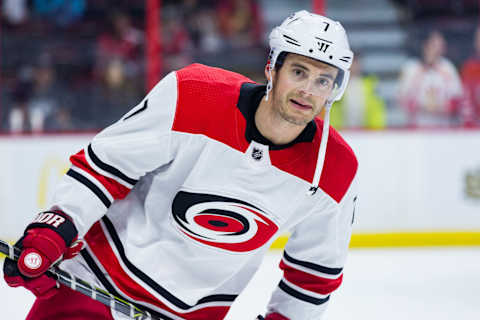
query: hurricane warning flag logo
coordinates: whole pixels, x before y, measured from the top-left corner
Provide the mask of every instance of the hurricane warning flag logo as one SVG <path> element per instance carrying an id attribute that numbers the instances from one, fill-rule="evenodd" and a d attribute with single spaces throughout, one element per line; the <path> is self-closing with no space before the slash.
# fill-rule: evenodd
<path id="1" fill-rule="evenodd" d="M 215 195 L 195 193 L 180 191 L 175 197 L 172 206 L 172 214 L 177 227 L 180 231 L 189 237 L 203 244 L 234 252 L 246 252 L 254 250 L 264 245 L 278 230 L 278 226 L 271 220 L 266 215 L 264 211 L 252 205 L 240 200 Z"/>

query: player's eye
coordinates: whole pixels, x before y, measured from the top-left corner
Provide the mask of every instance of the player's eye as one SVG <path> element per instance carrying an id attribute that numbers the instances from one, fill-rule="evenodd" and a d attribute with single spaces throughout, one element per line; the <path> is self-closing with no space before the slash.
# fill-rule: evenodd
<path id="1" fill-rule="evenodd" d="M 332 82 L 330 79 L 326 78 L 318 78 L 316 82 L 318 87 L 325 88 L 329 88 L 331 86 Z"/>
<path id="2" fill-rule="evenodd" d="M 298 68 L 294 68 L 292 71 L 293 75 L 297 78 L 303 78 L 305 75 L 305 71 L 301 69 Z"/>

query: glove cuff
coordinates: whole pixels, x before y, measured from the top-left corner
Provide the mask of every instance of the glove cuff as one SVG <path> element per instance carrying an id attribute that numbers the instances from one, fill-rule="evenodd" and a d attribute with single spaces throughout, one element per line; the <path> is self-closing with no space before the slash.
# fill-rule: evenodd
<path id="1" fill-rule="evenodd" d="M 66 247 L 69 247 L 77 236 L 78 232 L 70 216 L 59 210 L 52 211 L 48 211 L 40 212 L 32 223 L 28 225 L 24 233 L 27 234 L 29 230 L 36 228 L 47 228 L 52 230 L 60 236 L 64 241 Z"/>

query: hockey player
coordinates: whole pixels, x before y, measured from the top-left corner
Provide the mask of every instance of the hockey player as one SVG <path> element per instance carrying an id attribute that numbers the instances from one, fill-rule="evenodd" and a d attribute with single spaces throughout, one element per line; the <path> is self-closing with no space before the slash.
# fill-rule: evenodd
<path id="1" fill-rule="evenodd" d="M 353 58 L 344 29 L 339 23 L 322 16 L 299 10 L 270 33 L 271 52 L 265 70 L 267 85 L 260 85 L 236 73 L 196 64 L 169 74 L 135 107 L 118 121 L 95 136 L 89 145 L 70 158 L 71 167 L 57 187 L 50 210 L 40 213 L 17 243 L 23 250 L 18 263 L 6 259 L 4 269 L 5 279 L 10 286 L 25 286 L 38 297 L 26 319 L 121 319 L 118 315 L 102 304 L 62 286 L 43 273 L 54 263 L 63 260 L 61 267 L 150 312 L 166 319 L 223 319 L 234 301 L 257 269 L 264 254 L 277 235 L 292 231 L 280 265 L 284 276 L 272 295 L 265 318 L 269 320 L 302 319 L 321 319 L 331 294 L 341 283 L 351 233 L 356 195 L 357 161 L 350 147 L 328 123 L 330 106 L 342 96 L 349 78 L 349 68 Z M 324 121 L 315 118 L 325 109 Z"/>

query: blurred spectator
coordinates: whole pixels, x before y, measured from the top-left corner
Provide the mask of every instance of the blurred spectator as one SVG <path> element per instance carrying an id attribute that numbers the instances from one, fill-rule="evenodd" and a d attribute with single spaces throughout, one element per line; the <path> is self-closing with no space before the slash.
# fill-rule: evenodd
<path id="1" fill-rule="evenodd" d="M 134 106 L 140 102 L 143 91 L 138 89 L 137 83 L 128 80 L 126 76 L 122 61 L 118 59 L 112 59 L 107 63 L 103 77 L 91 90 L 87 97 L 81 97 L 83 104 L 90 107 L 78 110 L 75 117 L 79 122 L 79 126 L 83 129 L 95 129 L 104 127 L 112 123 L 120 118 L 124 114 Z"/>
<path id="2" fill-rule="evenodd" d="M 77 129 L 77 126 L 74 122 L 72 118 L 72 109 L 68 106 L 63 106 L 63 107 L 55 109 L 46 117 L 44 130 L 48 132 L 58 132 L 73 131 Z"/>
<path id="3" fill-rule="evenodd" d="M 2 6 L 2 11 L 3 15 L 8 22 L 13 25 L 18 25 L 27 21 L 28 15 L 27 0 L 4 0 Z"/>
<path id="4" fill-rule="evenodd" d="M 221 48 L 223 44 L 222 40 L 219 34 L 216 17 L 214 12 L 211 8 L 207 10 L 203 10 L 199 12 L 195 16 L 195 21 L 198 28 L 198 48 L 202 51 L 208 53 L 214 53 L 218 52 Z"/>
<path id="5" fill-rule="evenodd" d="M 181 68 L 191 63 L 192 63 L 192 42 L 187 29 L 186 29 L 179 13 L 174 7 L 168 7 L 164 9 L 162 32 L 162 39 L 163 41 L 162 45 L 164 57 L 165 69 L 167 72 Z"/>
<path id="6" fill-rule="evenodd" d="M 400 106 L 406 110 L 408 119 L 408 126 L 454 126 L 462 95 L 462 88 L 459 76 L 453 64 L 443 56 L 445 51 L 445 40 L 441 33 L 433 30 L 423 42 L 421 59 L 410 59 L 403 67 L 400 74 L 398 96 Z"/>
<path id="7" fill-rule="evenodd" d="M 9 117 L 9 127 L 12 132 L 26 131 L 39 132 L 46 130 L 54 130 L 58 127 L 65 127 L 64 123 L 57 123 L 57 121 L 63 121 L 65 117 L 60 118 L 56 118 L 57 111 L 68 106 L 64 93 L 65 89 L 57 82 L 54 67 L 48 55 L 42 55 L 39 62 L 32 71 L 24 72 L 14 92 L 14 106 L 10 112 Z M 49 123 L 45 120 L 49 117 Z"/>
<path id="8" fill-rule="evenodd" d="M 449 16 L 458 15 L 464 17 L 468 15 L 476 15 L 478 11 L 478 0 L 391 0 L 394 2 L 408 9 L 411 13 L 414 19 L 421 20 L 427 18 L 437 18 L 443 16 Z"/>
<path id="9" fill-rule="evenodd" d="M 362 76 L 361 58 L 357 53 L 351 67 L 351 73 L 348 86 L 341 100 L 335 103 L 332 108 L 331 115 L 331 123 L 336 129 L 351 128 L 383 129 L 386 124 L 386 117 L 385 102 L 377 95 L 376 90 L 378 79 L 374 76 Z"/>
<path id="10" fill-rule="evenodd" d="M 465 91 L 466 103 L 462 113 L 464 122 L 466 126 L 475 125 L 480 126 L 480 28 L 478 28 L 475 33 L 474 40 L 474 53 L 464 64 L 461 71 L 461 75 Z"/>
<path id="11" fill-rule="evenodd" d="M 231 48 L 246 47 L 259 44 L 261 40 L 262 32 L 262 23 L 259 5 L 256 0 L 225 0 L 219 2 L 217 9 L 218 15 L 218 20 L 220 32 L 223 38 Z"/>
<path id="12" fill-rule="evenodd" d="M 20 70 L 16 84 L 13 90 L 12 97 L 12 106 L 8 116 L 8 127 L 10 132 L 15 133 L 27 132 L 30 131 L 30 117 L 28 105 L 31 93 L 32 81 L 32 69 L 28 67 L 24 67 Z"/>
<path id="13" fill-rule="evenodd" d="M 182 14 L 182 23 L 185 27 L 190 37 L 195 48 L 200 48 L 204 35 L 204 27 L 200 20 L 203 15 L 210 15 L 210 24 L 213 25 L 215 24 L 213 16 L 212 4 L 208 1 L 190 0 L 183 0 L 179 6 L 179 10 Z M 216 27 L 212 28 L 216 30 Z"/>
<path id="14" fill-rule="evenodd" d="M 58 26 L 63 27 L 67 27 L 81 19 L 86 9 L 86 0 L 33 0 L 33 10 L 37 15 L 55 23 Z"/>
<path id="15" fill-rule="evenodd" d="M 184 26 L 192 42 L 193 47 L 199 51 L 206 52 L 217 52 L 222 45 L 218 30 L 214 0 L 205 0 L 201 1 L 197 0 L 183 0 L 178 7 L 178 11 L 182 14 L 177 16 L 177 19 L 181 19 L 180 23 Z"/>
<path id="16" fill-rule="evenodd" d="M 108 30 L 100 35 L 97 40 L 96 59 L 95 73 L 99 79 L 103 78 L 106 66 L 108 66 L 110 61 L 114 60 L 118 60 L 122 62 L 123 73 L 128 78 L 133 80 L 139 74 L 141 67 L 139 59 L 141 51 L 141 46 L 143 38 L 143 33 L 132 25 L 130 17 L 126 13 L 117 11 L 112 13 L 110 17 Z"/>

